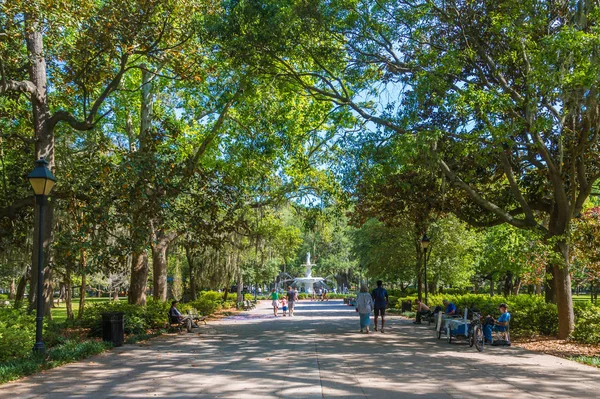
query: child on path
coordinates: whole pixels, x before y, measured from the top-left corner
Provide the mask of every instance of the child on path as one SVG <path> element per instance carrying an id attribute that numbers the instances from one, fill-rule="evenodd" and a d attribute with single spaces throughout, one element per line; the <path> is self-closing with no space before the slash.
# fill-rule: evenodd
<path id="1" fill-rule="evenodd" d="M 287 314 L 288 307 L 287 304 L 287 298 L 284 297 L 281 301 L 282 309 L 284 318 Z"/>

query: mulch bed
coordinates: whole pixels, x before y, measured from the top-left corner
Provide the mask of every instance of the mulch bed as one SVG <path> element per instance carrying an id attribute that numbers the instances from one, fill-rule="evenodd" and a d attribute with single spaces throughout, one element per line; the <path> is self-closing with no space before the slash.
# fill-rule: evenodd
<path id="1" fill-rule="evenodd" d="M 516 340 L 512 342 L 514 346 L 521 347 L 528 350 L 539 352 L 565 358 L 576 356 L 600 356 L 600 345 L 596 344 L 582 344 L 567 340 L 560 340 L 555 338 L 545 337 L 534 338 L 536 339 L 524 340 Z"/>

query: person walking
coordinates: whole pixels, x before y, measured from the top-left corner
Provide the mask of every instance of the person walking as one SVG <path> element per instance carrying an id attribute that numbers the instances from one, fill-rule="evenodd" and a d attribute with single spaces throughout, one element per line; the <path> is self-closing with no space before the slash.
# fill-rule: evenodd
<path id="1" fill-rule="evenodd" d="M 272 300 L 272 304 L 274 312 L 274 316 L 277 317 L 278 313 L 279 301 L 279 296 L 275 288 L 274 287 L 270 296 Z"/>
<path id="2" fill-rule="evenodd" d="M 360 318 L 360 333 L 365 329 L 367 334 L 369 333 L 370 321 L 370 314 L 374 306 L 374 303 L 371 295 L 369 294 L 367 286 L 363 284 L 360 289 L 359 293 L 356 300 L 356 310 L 359 314 Z"/>
<path id="3" fill-rule="evenodd" d="M 382 280 L 377 280 L 377 287 L 372 292 L 372 298 L 374 302 L 374 330 L 377 331 L 378 320 L 378 316 L 381 315 L 381 332 L 384 333 L 385 317 L 385 311 L 387 307 L 389 299 L 388 293 L 382 286 L 383 283 Z"/>
<path id="4" fill-rule="evenodd" d="M 298 296 L 296 291 L 290 286 L 288 286 L 287 296 L 289 316 L 293 318 L 294 314 L 295 303 L 297 300 Z"/>

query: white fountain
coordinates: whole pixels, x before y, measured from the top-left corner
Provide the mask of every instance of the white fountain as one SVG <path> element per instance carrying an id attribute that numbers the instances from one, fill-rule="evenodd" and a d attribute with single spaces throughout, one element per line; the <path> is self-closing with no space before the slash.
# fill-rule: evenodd
<path id="1" fill-rule="evenodd" d="M 321 277 L 312 277 L 312 268 L 315 264 L 311 264 L 310 253 L 308 251 L 306 258 L 306 263 L 302 265 L 306 268 L 305 277 L 295 278 L 294 283 L 300 292 L 303 287 L 305 292 L 308 294 L 313 294 L 313 284 L 319 282 L 323 282 L 325 279 Z"/>

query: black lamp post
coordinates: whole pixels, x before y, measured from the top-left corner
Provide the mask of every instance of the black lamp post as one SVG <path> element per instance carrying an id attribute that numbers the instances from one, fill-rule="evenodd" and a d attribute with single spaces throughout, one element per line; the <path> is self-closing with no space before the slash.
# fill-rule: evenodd
<path id="1" fill-rule="evenodd" d="M 39 207 L 38 245 L 37 296 L 36 325 L 36 342 L 33 349 L 35 353 L 45 353 L 45 346 L 43 342 L 42 332 L 43 324 L 43 310 L 44 306 L 43 295 L 43 273 L 44 251 L 43 245 L 44 219 L 44 209 L 47 197 L 51 191 L 56 181 L 56 179 L 52 173 L 48 168 L 48 162 L 41 158 L 36 161 L 36 166 L 32 172 L 27 176 L 29 180 L 36 196 L 36 203 Z"/>
<path id="2" fill-rule="evenodd" d="M 430 243 L 430 241 L 429 237 L 428 237 L 425 232 L 421 240 L 421 246 L 424 252 L 424 271 L 425 299 L 425 304 L 428 305 L 428 293 L 427 272 L 427 249 Z"/>

